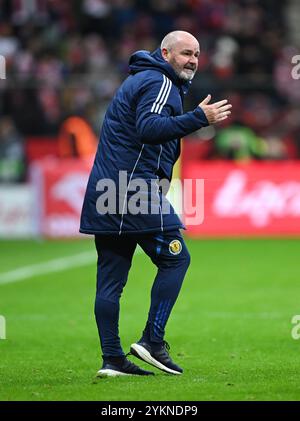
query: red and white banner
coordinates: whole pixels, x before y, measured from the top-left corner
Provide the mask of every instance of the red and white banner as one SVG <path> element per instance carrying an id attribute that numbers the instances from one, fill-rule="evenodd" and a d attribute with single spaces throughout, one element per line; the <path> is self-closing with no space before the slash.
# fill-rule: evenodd
<path id="1" fill-rule="evenodd" d="M 204 217 L 201 224 L 187 226 L 187 234 L 194 236 L 239 236 L 300 235 L 300 162 L 262 162 L 238 164 L 230 162 L 218 161 L 187 161 L 182 168 L 182 178 L 187 179 L 204 179 L 204 197 L 201 204 L 202 207 L 204 198 Z M 196 189 L 191 189 L 192 199 L 194 205 L 200 199 L 196 197 Z"/>
<path id="2" fill-rule="evenodd" d="M 72 237 L 79 236 L 79 227 L 81 210 L 91 165 L 91 163 L 74 159 L 67 160 L 49 159 L 35 162 L 32 166 L 31 172 L 36 201 L 36 219 L 38 222 L 38 229 L 41 234 L 48 237 Z"/>
<path id="3" fill-rule="evenodd" d="M 242 164 L 220 161 L 196 161 L 190 160 L 182 164 L 182 187 L 198 185 L 199 188 L 189 188 L 189 192 L 184 191 L 184 200 L 189 204 L 188 209 L 197 208 L 197 217 L 195 218 L 189 213 L 185 212 L 185 220 L 188 228 L 187 234 L 195 237 L 208 236 L 261 236 L 300 235 L 300 162 L 255 162 Z M 79 231 L 80 215 L 88 177 L 92 163 L 76 160 L 68 160 L 46 159 L 33 164 L 34 207 L 38 233 L 48 237 L 72 237 L 80 235 Z M 198 182 L 186 182 L 187 179 L 202 181 Z M 186 211 L 184 203 L 182 209 Z"/>
<path id="4" fill-rule="evenodd" d="M 33 203 L 33 196 L 31 186 L 26 184 L 24 185 L 0 185 L 0 238 L 23 238 L 35 236 L 32 213 Z"/>

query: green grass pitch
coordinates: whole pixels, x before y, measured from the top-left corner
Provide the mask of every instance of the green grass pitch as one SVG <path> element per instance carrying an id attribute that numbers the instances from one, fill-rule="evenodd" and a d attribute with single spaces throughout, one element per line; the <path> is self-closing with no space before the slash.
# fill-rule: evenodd
<path id="1" fill-rule="evenodd" d="M 150 378 L 137 378 L 129 377 L 95 380 L 95 373 L 100 367 L 100 351 L 93 311 L 96 269 L 94 264 L 44 274 L 13 283 L 0 285 L 0 314 L 6 317 L 7 340 L 0 340 L 0 400 L 95 400 L 102 401 L 135 400 L 185 401 L 194 400 L 300 400 L 300 341 L 292 338 L 292 317 L 300 312 L 300 241 L 296 239 L 230 239 L 224 240 L 187 240 L 192 262 L 179 297 L 168 324 L 166 338 L 171 346 L 171 355 L 185 370 L 183 376 L 171 376 L 154 369 L 156 375 Z M 124 350 L 128 351 L 130 344 L 139 338 L 147 316 L 150 289 L 156 269 L 146 256 L 140 253 L 135 255 L 132 270 L 121 301 L 120 333 Z M 20 241 L 0 242 L 0 275 L 13 269 L 94 249 L 92 240 L 50 242 Z M 130 357 L 144 368 L 150 366 Z"/>

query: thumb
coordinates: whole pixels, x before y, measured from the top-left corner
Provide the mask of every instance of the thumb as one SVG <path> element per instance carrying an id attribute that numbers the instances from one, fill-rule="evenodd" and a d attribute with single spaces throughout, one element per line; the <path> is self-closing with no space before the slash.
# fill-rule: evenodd
<path id="1" fill-rule="evenodd" d="M 208 95 L 207 96 L 200 104 L 200 106 L 203 105 L 205 105 L 209 103 L 211 99 L 211 95 L 210 94 Z"/>

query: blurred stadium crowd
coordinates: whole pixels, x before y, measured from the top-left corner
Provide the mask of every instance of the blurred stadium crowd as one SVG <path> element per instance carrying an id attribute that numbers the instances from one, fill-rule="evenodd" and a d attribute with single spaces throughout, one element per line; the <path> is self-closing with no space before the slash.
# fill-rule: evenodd
<path id="1" fill-rule="evenodd" d="M 0 0 L 0 54 L 6 58 L 6 80 L 0 80 L 0 180 L 21 180 L 25 178 L 26 138 L 34 136 L 50 136 L 56 138 L 64 121 L 71 116 L 81 116 L 98 136 L 104 114 L 111 98 L 128 71 L 128 59 L 131 53 L 138 49 L 155 50 L 165 34 L 175 29 L 185 30 L 194 34 L 200 41 L 201 51 L 199 69 L 186 103 L 186 110 L 196 106 L 209 92 L 214 99 L 229 98 L 233 105 L 233 117 L 215 132 L 213 128 L 206 129 L 195 135 L 206 139 L 214 137 L 215 142 L 208 142 L 202 158 L 245 159 L 296 159 L 300 157 L 300 81 L 291 77 L 291 58 L 300 51 L 293 9 L 298 1 L 246 0 L 131 0 Z"/>

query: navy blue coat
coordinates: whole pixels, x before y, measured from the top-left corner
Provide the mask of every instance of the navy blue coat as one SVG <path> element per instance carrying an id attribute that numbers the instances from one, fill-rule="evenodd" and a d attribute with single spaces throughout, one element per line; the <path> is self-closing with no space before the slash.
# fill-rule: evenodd
<path id="1" fill-rule="evenodd" d="M 130 189 L 135 179 L 144 179 L 149 187 L 149 192 L 143 192 L 145 201 L 155 201 L 152 194 L 150 198 L 150 184 L 155 180 L 164 178 L 171 180 L 173 167 L 180 154 L 180 138 L 209 124 L 202 109 L 198 106 L 195 110 L 183 114 L 183 97 L 187 90 L 189 84 L 179 79 L 173 69 L 163 58 L 159 48 L 151 54 L 146 51 L 139 51 L 133 54 L 130 59 L 130 74 L 117 91 L 107 110 L 93 167 L 89 179 L 82 209 L 80 232 L 88 234 L 113 233 L 119 234 L 157 232 L 176 229 L 185 228 L 171 206 L 169 213 L 162 213 L 162 203 L 167 200 L 161 191 L 156 191 L 156 202 L 153 207 L 154 211 L 147 214 L 143 213 L 133 214 L 126 212 L 128 202 L 135 192 Z M 98 182 L 104 179 L 110 179 L 114 181 L 119 189 L 119 171 L 127 171 L 127 187 L 117 194 L 116 208 L 113 212 L 107 213 L 97 210 L 97 201 L 101 194 L 107 190 L 100 188 Z"/>

